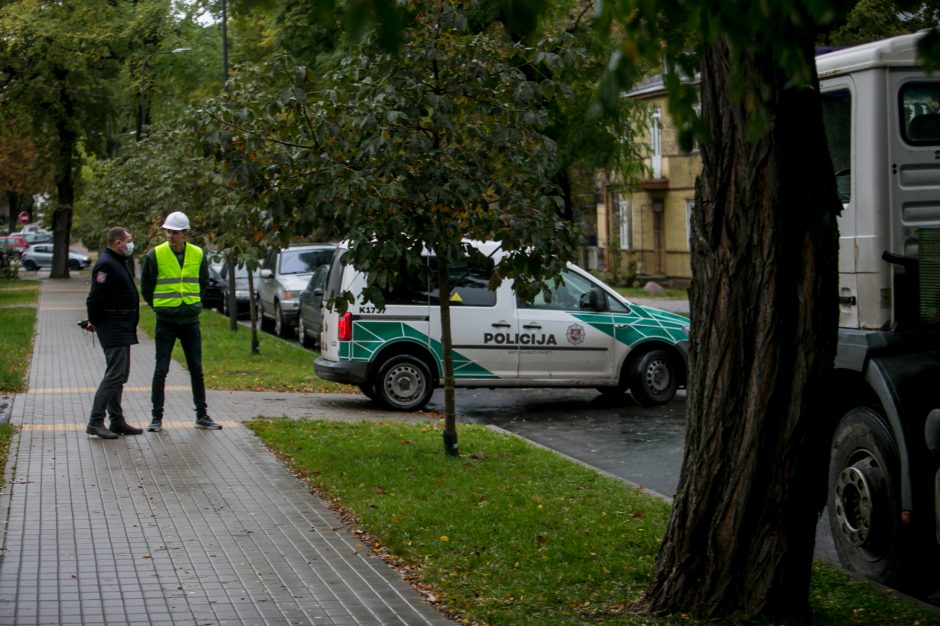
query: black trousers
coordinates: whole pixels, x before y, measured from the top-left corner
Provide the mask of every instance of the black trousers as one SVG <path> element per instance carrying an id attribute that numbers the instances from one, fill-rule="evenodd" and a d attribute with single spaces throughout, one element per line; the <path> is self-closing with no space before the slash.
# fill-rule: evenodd
<path id="1" fill-rule="evenodd" d="M 191 380 L 191 386 L 197 419 L 207 415 L 206 396 L 202 364 L 201 331 L 199 323 L 185 324 L 177 324 L 157 318 L 155 332 L 156 363 L 152 383 L 152 415 L 154 419 L 162 419 L 164 411 L 165 391 L 165 382 L 170 366 L 172 351 L 177 339 L 179 340 L 184 353 Z"/>

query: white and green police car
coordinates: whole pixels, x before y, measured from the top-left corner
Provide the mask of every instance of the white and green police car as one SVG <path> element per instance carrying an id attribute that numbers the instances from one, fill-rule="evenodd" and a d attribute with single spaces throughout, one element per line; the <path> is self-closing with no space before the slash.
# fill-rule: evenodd
<path id="1" fill-rule="evenodd" d="M 518 301 L 510 281 L 504 281 L 495 291 L 488 289 L 489 274 L 461 268 L 453 273 L 451 290 L 452 348 L 456 387 L 593 387 L 606 394 L 621 394 L 629 389 L 637 402 L 644 405 L 666 404 L 687 381 L 689 319 L 672 313 L 631 303 L 584 270 L 569 263 L 559 286 L 547 281 L 551 297 L 538 296 L 531 304 Z M 334 255 L 328 275 L 324 303 L 346 291 L 357 297 L 342 314 L 324 305 L 320 357 L 314 362 L 317 375 L 324 379 L 357 385 L 364 394 L 392 410 L 413 411 L 423 408 L 443 379 L 440 311 L 437 291 L 429 285 L 399 289 L 388 297 L 384 310 L 359 300 L 366 276 L 341 261 L 346 250 L 341 244 Z M 486 255 L 499 256 L 498 243 L 484 242 L 476 244 Z"/>

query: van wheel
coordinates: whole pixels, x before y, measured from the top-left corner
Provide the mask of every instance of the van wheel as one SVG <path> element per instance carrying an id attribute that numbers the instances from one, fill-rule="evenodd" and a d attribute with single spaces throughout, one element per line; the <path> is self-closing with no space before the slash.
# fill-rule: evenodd
<path id="1" fill-rule="evenodd" d="M 376 400 L 376 396 L 373 386 L 366 384 L 358 385 L 359 390 L 367 397 L 372 400 Z"/>
<path id="2" fill-rule="evenodd" d="M 416 357 L 409 355 L 400 355 L 389 358 L 379 369 L 374 389 L 376 399 L 387 408 L 396 411 L 416 411 L 421 409 L 429 402 L 433 389 L 430 372 L 426 364 Z"/>
<path id="3" fill-rule="evenodd" d="M 674 397 L 678 386 L 678 373 L 675 368 L 674 361 L 667 352 L 661 349 L 654 349 L 641 355 L 631 366 L 630 389 L 635 400 L 642 406 L 653 406 L 665 404 Z"/>
<path id="4" fill-rule="evenodd" d="M 869 407 L 855 407 L 845 414 L 836 429 L 832 442 L 829 468 L 827 506 L 831 533 L 840 562 L 847 570 L 883 584 L 903 587 L 902 574 L 914 565 L 904 560 L 904 536 L 900 511 L 898 474 L 899 462 L 897 449 L 892 436 L 880 414 Z"/>

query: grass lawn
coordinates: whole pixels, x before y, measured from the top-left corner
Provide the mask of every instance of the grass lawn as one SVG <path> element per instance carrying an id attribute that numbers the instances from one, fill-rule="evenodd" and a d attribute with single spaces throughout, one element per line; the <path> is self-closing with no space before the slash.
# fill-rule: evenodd
<path id="1" fill-rule="evenodd" d="M 660 299 L 688 299 L 688 291 L 679 289 L 665 289 L 660 292 L 647 292 L 641 287 L 613 287 L 617 292 L 628 299 L 643 299 L 647 298 Z"/>
<path id="2" fill-rule="evenodd" d="M 358 392 L 356 388 L 322 380 L 314 374 L 313 363 L 318 354 L 259 330 L 260 355 L 251 354 L 251 334 L 249 326 L 240 326 L 237 332 L 230 331 L 228 318 L 214 311 L 204 311 L 200 318 L 202 338 L 203 364 L 206 386 L 211 389 L 284 391 L 295 392 Z M 140 328 L 153 338 L 155 325 L 155 316 L 151 308 L 142 303 L 140 313 Z M 178 342 L 174 349 L 174 359 L 185 366 L 185 358 Z"/>
<path id="3" fill-rule="evenodd" d="M 260 419 L 247 423 L 292 469 L 332 502 L 362 540 L 358 549 L 383 555 L 446 612 L 467 623 L 510 625 L 537 624 L 692 624 L 681 616 L 658 619 L 633 613 L 632 604 L 643 596 L 669 515 L 669 506 L 660 500 L 520 440 L 480 426 L 460 425 L 461 457 L 454 459 L 444 455 L 440 428 L 434 424 L 412 425 Z M 853 578 L 824 564 L 816 563 L 811 594 L 812 624 L 936 624 L 937 612 Z"/>
<path id="4" fill-rule="evenodd" d="M 25 391 L 27 370 L 30 362 L 36 315 L 35 307 L 16 306 L 23 304 L 31 304 L 38 301 L 39 285 L 37 281 L 17 280 L 0 280 L 0 354 L 4 355 L 5 367 L 0 368 L 0 393 L 13 393 Z"/>

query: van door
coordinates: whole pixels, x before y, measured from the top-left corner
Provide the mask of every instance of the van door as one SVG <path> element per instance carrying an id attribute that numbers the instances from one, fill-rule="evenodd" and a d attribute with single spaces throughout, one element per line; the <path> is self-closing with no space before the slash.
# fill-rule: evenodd
<path id="1" fill-rule="evenodd" d="M 613 378 L 614 349 L 616 341 L 613 336 L 611 316 L 609 312 L 590 312 L 589 307 L 589 295 L 594 283 L 581 274 L 567 270 L 562 273 L 563 283 L 557 286 L 550 279 L 546 284 L 551 295 L 548 300 L 540 293 L 531 304 L 518 303 L 518 332 L 515 339 L 519 352 L 519 379 L 580 383 L 589 386 L 605 384 Z"/>
<path id="2" fill-rule="evenodd" d="M 475 271 L 464 266 L 451 266 L 450 279 L 452 286 L 449 297 L 450 304 L 452 349 L 455 377 L 457 381 L 508 379 L 515 379 L 518 371 L 518 351 L 515 345 L 506 341 L 506 337 L 516 335 L 516 321 L 512 299 L 513 295 L 509 283 L 504 283 L 494 292 L 488 288 L 489 272 L 483 270 Z M 430 310 L 431 328 L 436 329 L 436 338 L 441 338 L 440 310 L 436 298 Z"/>

